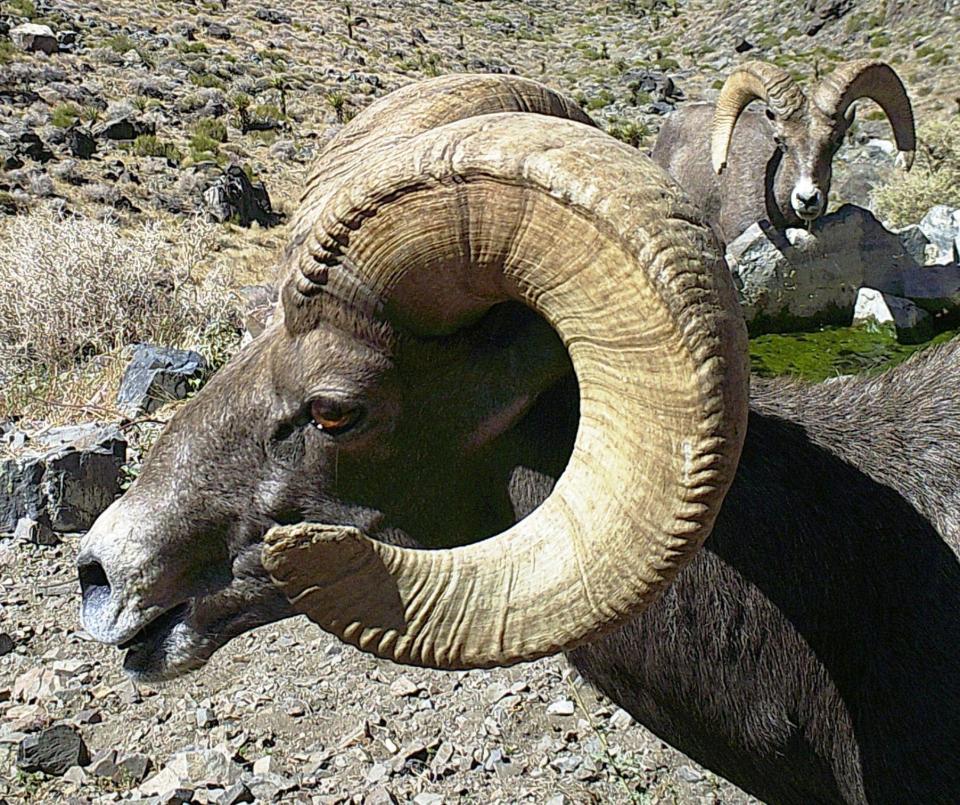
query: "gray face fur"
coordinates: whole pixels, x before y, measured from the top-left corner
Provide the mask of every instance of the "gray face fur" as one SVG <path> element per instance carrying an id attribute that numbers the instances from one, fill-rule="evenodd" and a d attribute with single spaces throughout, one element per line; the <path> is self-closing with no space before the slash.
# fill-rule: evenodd
<path id="1" fill-rule="evenodd" d="M 842 144 L 847 130 L 852 122 L 852 116 L 835 121 L 828 118 L 814 108 L 810 108 L 800 120 L 782 120 L 769 111 L 765 114 L 773 127 L 775 147 L 782 153 L 776 178 L 775 195 L 781 212 L 787 221 L 805 223 L 815 220 L 825 212 L 832 179 L 832 159 Z"/>
<path id="2" fill-rule="evenodd" d="M 201 666 L 219 647 L 246 630 L 293 614 L 284 598 L 276 592 L 260 563 L 261 538 L 272 525 L 304 521 L 352 525 L 389 543 L 431 545 L 455 532 L 474 540 L 503 530 L 517 518 L 507 490 L 514 470 L 520 462 L 521 425 L 544 392 L 571 371 L 565 351 L 551 328 L 524 308 L 508 305 L 495 309 L 469 331 L 447 339 L 422 340 L 400 337 L 380 325 L 356 321 L 344 329 L 328 324 L 296 337 L 275 325 L 223 369 L 168 425 L 129 491 L 104 513 L 83 541 L 79 558 L 83 625 L 96 639 L 126 649 L 125 669 L 142 678 L 165 678 Z M 310 416 L 318 410 L 350 415 L 350 426 L 340 431 L 321 431 Z M 561 470 L 570 446 L 560 439 L 554 477 Z"/>

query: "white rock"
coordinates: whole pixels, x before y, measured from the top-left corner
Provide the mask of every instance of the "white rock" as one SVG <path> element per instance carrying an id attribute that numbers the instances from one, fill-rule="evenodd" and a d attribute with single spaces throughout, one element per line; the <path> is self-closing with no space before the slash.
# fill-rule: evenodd
<path id="1" fill-rule="evenodd" d="M 914 332 L 928 322 L 930 318 L 929 314 L 907 299 L 886 294 L 871 288 L 862 288 L 858 291 L 853 320 L 854 324 L 866 324 L 873 323 L 881 325 L 892 324 L 898 334 Z"/>
<path id="2" fill-rule="evenodd" d="M 12 28 L 9 32 L 11 39 L 17 47 L 25 51 L 42 52 L 53 54 L 59 51 L 59 44 L 53 31 L 49 26 L 32 23 L 25 23 Z"/>
<path id="3" fill-rule="evenodd" d="M 936 264 L 944 264 L 960 261 L 960 210 L 946 205 L 938 205 L 931 208 L 918 225 L 935 249 L 932 261 Z"/>
<path id="4" fill-rule="evenodd" d="M 575 705 L 572 700 L 562 699 L 554 702 L 548 706 L 547 711 L 548 715 L 571 716 L 575 713 Z"/>
<path id="5" fill-rule="evenodd" d="M 727 258 L 746 318 L 749 322 L 764 317 L 818 320 L 841 319 L 852 310 L 858 288 L 865 286 L 896 295 L 903 295 L 904 272 L 918 267 L 898 235 L 887 231 L 868 210 L 845 204 L 837 211 L 819 220 L 812 230 L 788 229 L 785 233 L 755 224 L 727 246 Z"/>

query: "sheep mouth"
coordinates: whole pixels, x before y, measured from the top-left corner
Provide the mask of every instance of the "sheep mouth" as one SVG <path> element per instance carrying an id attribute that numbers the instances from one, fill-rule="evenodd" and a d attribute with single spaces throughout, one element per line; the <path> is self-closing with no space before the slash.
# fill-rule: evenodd
<path id="1" fill-rule="evenodd" d="M 127 659 L 124 664 L 132 657 L 140 656 L 145 652 L 154 650 L 185 620 L 188 608 L 188 603 L 184 602 L 164 612 L 146 624 L 132 637 L 116 647 L 120 650 L 127 652 Z"/>

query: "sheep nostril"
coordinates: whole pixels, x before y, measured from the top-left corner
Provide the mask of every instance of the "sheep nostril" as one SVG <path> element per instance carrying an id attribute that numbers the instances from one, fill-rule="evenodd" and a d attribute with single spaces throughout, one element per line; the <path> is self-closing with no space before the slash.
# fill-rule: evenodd
<path id="1" fill-rule="evenodd" d="M 81 588 L 82 598 L 85 604 L 109 598 L 111 589 L 107 575 L 102 565 L 96 561 L 89 561 L 78 566 L 79 581 Z"/>

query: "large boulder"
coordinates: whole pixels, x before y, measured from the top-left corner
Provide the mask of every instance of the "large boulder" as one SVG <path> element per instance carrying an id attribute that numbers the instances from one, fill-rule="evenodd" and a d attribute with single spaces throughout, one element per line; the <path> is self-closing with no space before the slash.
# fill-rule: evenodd
<path id="1" fill-rule="evenodd" d="M 11 39 L 16 46 L 22 50 L 30 52 L 41 52 L 51 55 L 57 53 L 59 49 L 59 41 L 50 26 L 32 23 L 24 23 L 11 29 L 9 33 Z"/>
<path id="2" fill-rule="evenodd" d="M 727 246 L 727 259 L 739 292 L 744 313 L 755 331 L 771 331 L 785 327 L 821 322 L 849 323 L 858 289 L 865 286 L 893 295 L 903 295 L 905 273 L 920 267 L 897 235 L 885 229 L 869 211 L 853 205 L 845 205 L 837 211 L 818 220 L 810 229 L 787 229 L 784 233 L 765 224 L 755 224 Z"/>
<path id="3" fill-rule="evenodd" d="M 22 449 L 0 461 L 0 531 L 12 532 L 23 518 L 28 518 L 59 532 L 83 531 L 89 528 L 99 515 L 120 493 L 121 470 L 126 460 L 126 440 L 117 426 L 92 423 L 84 425 L 54 428 L 30 439 Z"/>
<path id="4" fill-rule="evenodd" d="M 65 724 L 59 724 L 48 728 L 37 734 L 24 737 L 18 746 L 16 766 L 25 773 L 42 772 L 49 775 L 62 776 L 73 766 L 84 766 L 90 763 L 89 753 L 83 738 L 77 729 Z"/>

